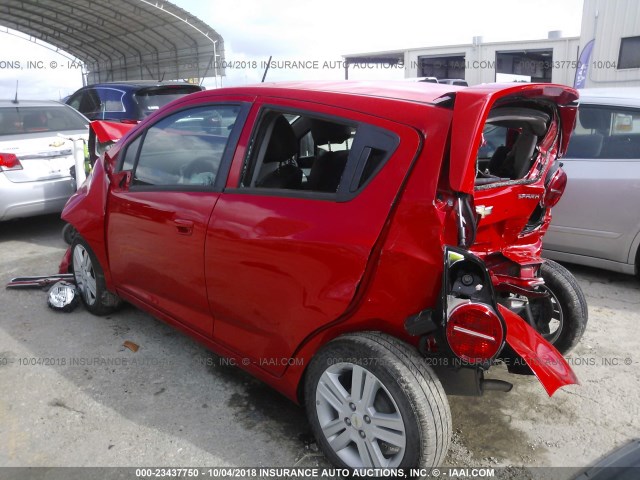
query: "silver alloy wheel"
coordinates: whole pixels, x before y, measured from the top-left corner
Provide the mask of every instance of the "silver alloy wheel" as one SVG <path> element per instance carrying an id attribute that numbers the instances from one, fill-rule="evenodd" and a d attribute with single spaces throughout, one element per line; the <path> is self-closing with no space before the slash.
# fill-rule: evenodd
<path id="1" fill-rule="evenodd" d="M 320 426 L 330 446 L 345 464 L 351 468 L 397 468 L 403 459 L 406 446 L 406 435 L 404 422 L 396 402 L 387 389 L 375 375 L 361 366 L 350 363 L 339 363 L 329 367 L 323 372 L 316 389 L 316 411 Z"/>
<path id="2" fill-rule="evenodd" d="M 95 273 L 89 253 L 82 245 L 76 244 L 73 251 L 73 262 L 74 274 L 77 286 L 81 293 L 85 301 L 89 305 L 95 305 L 97 298 L 97 286 Z"/>

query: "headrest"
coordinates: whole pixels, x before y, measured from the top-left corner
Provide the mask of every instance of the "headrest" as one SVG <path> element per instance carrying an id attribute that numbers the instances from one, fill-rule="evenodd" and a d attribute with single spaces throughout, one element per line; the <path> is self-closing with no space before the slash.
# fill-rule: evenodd
<path id="1" fill-rule="evenodd" d="M 514 144 L 513 148 L 518 152 L 525 154 L 529 157 L 532 157 L 536 144 L 537 146 L 538 137 L 528 132 L 522 132 L 518 137 Z M 527 153 L 530 152 L 530 154 Z"/>
<path id="2" fill-rule="evenodd" d="M 529 108 L 515 107 L 498 107 L 492 109 L 489 114 L 487 121 L 488 123 L 509 128 L 520 128 L 525 132 L 533 134 L 539 137 L 543 136 L 546 132 L 548 123 L 550 119 L 549 115 L 543 112 Z"/>
<path id="3" fill-rule="evenodd" d="M 291 126 L 284 116 L 279 115 L 273 123 L 269 144 L 264 159 L 264 163 L 281 162 L 286 160 L 292 157 L 298 153 L 298 143 L 294 132 Z"/>
<path id="4" fill-rule="evenodd" d="M 604 109 L 579 107 L 579 117 L 580 123 L 585 129 L 605 130 L 609 130 L 611 119 L 611 113 Z"/>
<path id="5" fill-rule="evenodd" d="M 314 119 L 310 119 L 311 126 L 311 130 L 314 141 L 316 145 L 325 145 L 329 143 L 334 144 L 338 144 L 342 143 L 351 137 L 352 127 L 322 120 Z"/>
<path id="6" fill-rule="evenodd" d="M 37 128 L 46 126 L 46 117 L 45 117 L 38 113 L 31 113 L 25 115 L 23 119 L 23 128 Z"/>

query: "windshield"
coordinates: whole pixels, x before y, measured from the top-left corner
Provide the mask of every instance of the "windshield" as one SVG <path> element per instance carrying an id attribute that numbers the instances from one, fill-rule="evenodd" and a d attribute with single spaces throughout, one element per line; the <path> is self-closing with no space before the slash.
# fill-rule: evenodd
<path id="1" fill-rule="evenodd" d="M 21 107 L 19 104 L 15 106 L 5 107 L 0 107 L 0 136 L 9 135 L 43 132 L 54 132 L 76 130 L 83 130 L 87 128 L 88 122 L 85 118 L 70 108 L 63 106 L 55 106 Z"/>
<path id="2" fill-rule="evenodd" d="M 200 91 L 200 88 L 196 86 L 186 86 L 184 87 L 169 87 L 165 89 L 159 89 L 155 88 L 151 90 L 144 90 L 136 93 L 135 97 L 140 109 L 141 117 L 143 118 L 158 110 L 165 105 L 185 95 L 199 91 Z"/>

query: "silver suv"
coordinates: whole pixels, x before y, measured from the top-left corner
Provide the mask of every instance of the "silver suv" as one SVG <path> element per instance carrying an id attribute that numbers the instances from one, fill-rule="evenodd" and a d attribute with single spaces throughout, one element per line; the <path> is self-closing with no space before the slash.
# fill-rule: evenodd
<path id="1" fill-rule="evenodd" d="M 638 274 L 640 262 L 640 146 L 640 88 L 580 89 L 579 118 L 566 155 L 563 160 L 568 179 L 566 190 L 558 205 L 554 207 L 552 223 L 544 239 L 544 254 L 548 258 L 606 269 L 629 274 Z"/>

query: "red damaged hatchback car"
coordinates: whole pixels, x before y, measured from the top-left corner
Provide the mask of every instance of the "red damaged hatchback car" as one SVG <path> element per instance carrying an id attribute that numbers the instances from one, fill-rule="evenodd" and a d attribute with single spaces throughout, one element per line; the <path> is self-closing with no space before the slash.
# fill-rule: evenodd
<path id="1" fill-rule="evenodd" d="M 79 232 L 61 265 L 61 271 L 72 271 L 88 311 L 105 315 L 125 300 L 184 331 L 219 354 L 236 359 L 241 366 L 305 408 L 316 439 L 329 460 L 340 467 L 430 467 L 442 463 L 451 440 L 451 415 L 445 394 L 477 395 L 488 389 L 509 391 L 511 383 L 484 378 L 484 371 L 500 360 L 515 374 L 535 374 L 548 394 L 578 381 L 562 355 L 578 343 L 587 322 L 587 305 L 576 281 L 563 267 L 540 258 L 541 239 L 550 221 L 550 209 L 561 196 L 567 179 L 558 160 L 564 153 L 575 121 L 577 94 L 572 88 L 551 84 L 485 85 L 468 88 L 421 83 L 374 83 L 342 82 L 276 84 L 203 91 L 175 101 L 135 126 L 95 162 L 93 173 L 67 204 L 62 216 Z M 125 126 L 93 122 L 99 143 L 117 140 Z"/>

